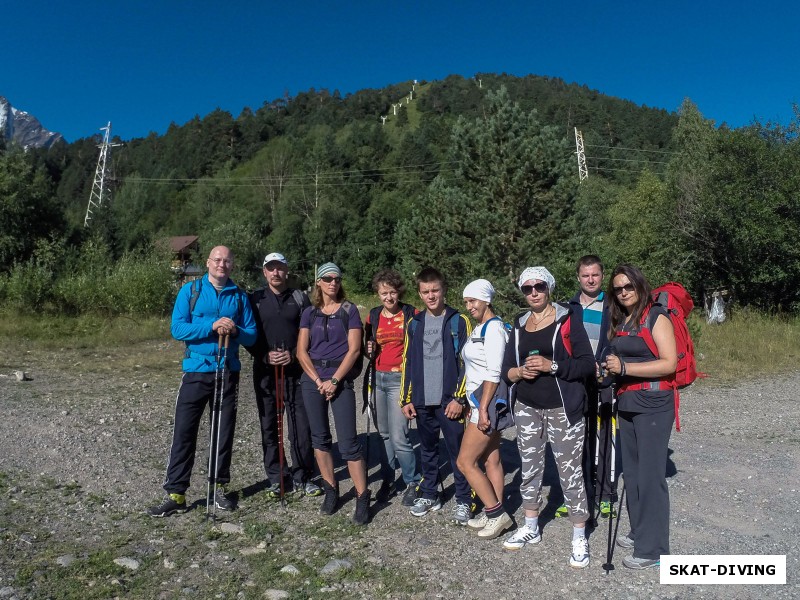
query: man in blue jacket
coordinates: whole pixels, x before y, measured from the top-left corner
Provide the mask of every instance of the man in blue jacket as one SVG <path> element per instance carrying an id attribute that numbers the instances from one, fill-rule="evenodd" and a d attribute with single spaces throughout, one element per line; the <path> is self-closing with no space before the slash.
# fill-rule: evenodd
<path id="1" fill-rule="evenodd" d="M 185 342 L 186 348 L 183 363 L 183 375 L 176 402 L 173 435 L 164 488 L 167 493 L 162 503 L 146 510 L 150 516 L 165 517 L 175 513 L 187 512 L 185 493 L 189 486 L 201 418 L 206 406 L 213 401 L 219 336 L 230 335 L 221 411 L 216 482 L 216 509 L 232 510 L 235 504 L 225 493 L 225 486 L 230 480 L 230 469 L 237 405 L 237 391 L 241 366 L 238 356 L 239 345 L 252 345 L 256 339 L 256 325 L 247 297 L 229 277 L 234 263 L 233 253 L 227 247 L 219 246 L 211 250 L 207 263 L 208 273 L 201 280 L 190 282 L 183 286 L 177 296 L 172 317 L 171 333 L 175 339 Z"/>
<path id="2" fill-rule="evenodd" d="M 410 513 L 419 517 L 442 508 L 441 500 L 437 488 L 439 481 L 439 436 L 443 433 L 455 481 L 455 504 L 453 508 L 453 521 L 465 526 L 472 515 L 471 505 L 472 495 L 469 484 L 456 463 L 465 429 L 463 417 L 466 409 L 465 377 L 464 366 L 460 353 L 472 330 L 468 318 L 445 304 L 446 282 L 439 270 L 429 267 L 422 270 L 417 277 L 418 291 L 426 309 L 414 316 L 409 323 L 405 344 L 401 390 L 401 407 L 406 418 L 416 420 L 421 443 L 421 469 L 423 478 L 420 483 L 418 496 Z"/>

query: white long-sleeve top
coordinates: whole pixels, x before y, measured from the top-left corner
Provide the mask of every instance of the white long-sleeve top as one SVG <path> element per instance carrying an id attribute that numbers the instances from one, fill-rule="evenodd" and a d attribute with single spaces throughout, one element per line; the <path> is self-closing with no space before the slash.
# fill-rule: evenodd
<path id="1" fill-rule="evenodd" d="M 473 392 L 485 381 L 499 383 L 501 375 L 501 368 L 506 345 L 508 341 L 508 334 L 501 319 L 493 319 L 486 325 L 485 337 L 480 337 L 483 330 L 483 324 L 479 324 L 474 328 L 470 337 L 462 350 L 462 355 L 465 365 L 466 392 L 468 396 Z"/>

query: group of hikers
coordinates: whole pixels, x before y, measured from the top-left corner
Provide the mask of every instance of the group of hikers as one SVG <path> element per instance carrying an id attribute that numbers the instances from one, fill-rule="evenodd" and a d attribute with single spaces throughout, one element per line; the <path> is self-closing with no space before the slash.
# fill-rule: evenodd
<path id="1" fill-rule="evenodd" d="M 476 279 L 462 290 L 466 315 L 446 304 L 447 280 L 437 269 L 428 266 L 415 275 L 422 311 L 402 302 L 405 288 L 401 275 L 390 268 L 376 273 L 371 284 L 380 301 L 363 324 L 357 307 L 346 299 L 340 267 L 330 262 L 318 267 L 311 296 L 288 285 L 289 263 L 281 253 L 268 253 L 263 262 L 264 287 L 247 295 L 229 279 L 234 260 L 231 250 L 221 245 L 210 252 L 207 275 L 180 288 L 172 316 L 172 335 L 187 344 L 162 503 L 147 510 L 152 517 L 163 517 L 188 510 L 186 501 L 202 413 L 216 396 L 221 397 L 213 502 L 214 509 L 233 510 L 236 504 L 228 490 L 240 368 L 238 349 L 243 346 L 253 355 L 253 379 L 260 422 L 268 494 L 276 498 L 287 492 L 322 497 L 321 513 L 329 515 L 337 511 L 340 501 L 332 451 L 331 414 L 340 457 L 345 462 L 355 490 L 354 523 L 369 523 L 371 494 L 363 450 L 357 435 L 355 380 L 361 374 L 364 357 L 369 361 L 370 408 L 382 440 L 379 503 L 396 496 L 415 518 L 442 509 L 439 445 L 443 437 L 454 479 L 453 521 L 474 530 L 479 538 L 493 539 L 509 532 L 502 546 L 511 551 L 541 542 L 539 520 L 547 443 L 552 448 L 564 501 L 555 511 L 573 524 L 569 566 L 583 569 L 591 561 L 586 526 L 596 509 L 601 516 L 614 516 L 620 466 L 624 473 L 630 532 L 616 537 L 616 544 L 631 552 L 621 562 L 630 569 L 657 567 L 661 554 L 669 554 L 669 497 L 665 472 L 670 434 L 675 417 L 674 391 L 660 384 L 676 373 L 677 353 L 672 323 L 666 311 L 652 301 L 650 286 L 639 268 L 624 263 L 614 269 L 604 290 L 604 268 L 599 257 L 587 254 L 576 263 L 578 291 L 567 303 L 553 302 L 555 279 L 545 266 L 528 267 L 518 276 L 518 288 L 528 308 L 507 324 L 494 313 L 495 288 L 487 279 Z M 504 504 L 505 475 L 499 451 L 503 429 L 516 426 L 523 519 L 516 527 Z M 291 464 L 283 456 L 283 416 L 287 421 Z M 415 421 L 419 439 L 419 461 L 410 436 L 410 422 Z M 221 382 L 219 361 L 224 337 L 225 363 Z M 476 495 L 484 509 L 475 514 Z"/>

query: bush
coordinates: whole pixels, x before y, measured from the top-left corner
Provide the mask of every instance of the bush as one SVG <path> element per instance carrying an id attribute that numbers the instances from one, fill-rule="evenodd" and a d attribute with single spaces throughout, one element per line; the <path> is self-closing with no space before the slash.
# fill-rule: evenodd
<path id="1" fill-rule="evenodd" d="M 150 315 L 164 314 L 170 307 L 175 295 L 174 277 L 170 269 L 169 262 L 155 252 L 148 253 L 126 253 L 112 274 L 106 279 L 105 286 L 113 314 Z"/>

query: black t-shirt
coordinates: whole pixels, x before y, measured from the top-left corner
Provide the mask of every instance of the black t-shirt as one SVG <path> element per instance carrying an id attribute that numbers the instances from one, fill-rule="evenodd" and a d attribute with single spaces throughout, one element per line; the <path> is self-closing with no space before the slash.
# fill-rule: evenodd
<path id="1" fill-rule="evenodd" d="M 541 374 L 533 380 L 522 380 L 516 384 L 516 400 L 527 406 L 539 409 L 559 408 L 563 405 L 560 393 L 554 376 L 547 374 Z M 543 329 L 533 332 L 527 332 L 524 328 L 518 331 L 519 339 L 519 363 L 521 366 L 532 350 L 538 350 L 539 355 L 550 360 L 553 358 L 553 336 L 557 325 L 553 323 Z"/>
<path id="2" fill-rule="evenodd" d="M 632 390 L 618 396 L 619 410 L 640 413 L 651 412 L 649 413 L 663 412 L 674 408 L 674 392 L 670 390 Z M 638 363 L 656 360 L 655 356 L 651 351 L 642 337 L 635 334 L 639 328 L 633 328 L 624 324 L 617 328 L 617 331 L 627 331 L 635 335 L 616 336 L 612 342 L 612 350 L 624 363 Z M 653 326 L 660 315 L 668 319 L 667 314 L 662 306 L 654 306 L 650 309 L 647 324 Z M 641 378 L 627 377 L 622 382 L 641 382 Z"/>

